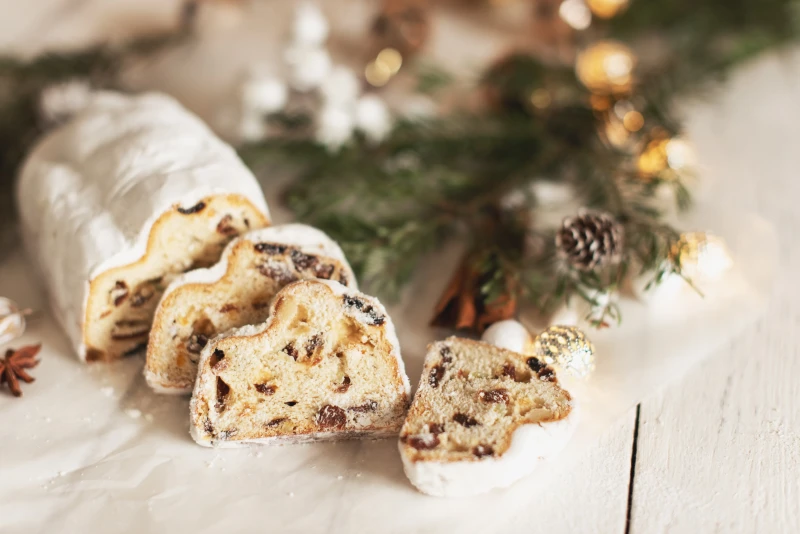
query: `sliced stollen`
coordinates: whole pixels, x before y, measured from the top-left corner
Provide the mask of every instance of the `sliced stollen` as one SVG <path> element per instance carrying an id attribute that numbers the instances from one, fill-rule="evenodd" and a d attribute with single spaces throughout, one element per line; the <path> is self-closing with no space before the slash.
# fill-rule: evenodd
<path id="1" fill-rule="evenodd" d="M 198 357 L 209 339 L 232 328 L 263 322 L 268 318 L 271 300 L 280 289 L 296 280 L 317 278 L 334 280 L 357 290 L 356 279 L 339 246 L 324 233 L 312 227 L 300 224 L 290 224 L 253 231 L 229 243 L 218 264 L 210 268 L 191 271 L 177 278 L 167 289 L 156 311 L 148 345 L 145 375 L 148 384 L 159 393 L 190 393 L 195 381 Z"/>
<path id="2" fill-rule="evenodd" d="M 113 360 L 144 348 L 157 302 L 172 277 L 193 268 L 213 265 L 232 237 L 269 224 L 268 209 L 257 181 L 231 148 L 220 140 L 199 120 L 166 95 L 127 96 L 115 93 L 98 93 L 82 112 L 44 137 L 33 150 L 22 169 L 17 192 L 24 241 L 49 293 L 53 311 L 82 360 Z"/>
<path id="3" fill-rule="evenodd" d="M 481 342 L 452 337 L 430 345 L 425 361 L 422 378 L 400 435 L 399 447 L 406 474 L 414 486 L 424 493 L 436 496 L 467 496 L 486 492 L 494 488 L 506 487 L 533 471 L 539 459 L 555 454 L 567 443 L 574 429 L 576 414 L 570 394 L 559 386 L 553 370 L 537 359 Z"/>
<path id="4" fill-rule="evenodd" d="M 205 446 L 228 447 L 248 442 L 265 443 L 292 443 L 365 437 L 397 436 L 408 405 L 410 389 L 393 325 L 383 306 L 375 299 L 330 280 L 305 280 L 288 285 L 275 296 L 267 322 L 233 330 L 208 342 L 201 354 L 197 378 L 191 402 L 191 434 L 198 443 Z"/>

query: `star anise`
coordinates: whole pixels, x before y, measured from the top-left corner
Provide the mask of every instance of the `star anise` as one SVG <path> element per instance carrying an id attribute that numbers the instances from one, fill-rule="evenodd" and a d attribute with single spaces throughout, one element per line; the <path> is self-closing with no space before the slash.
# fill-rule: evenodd
<path id="1" fill-rule="evenodd" d="M 34 378 L 27 374 L 25 370 L 35 367 L 40 362 L 36 357 L 41 348 L 41 345 L 33 345 L 23 347 L 17 350 L 9 349 L 6 351 L 4 359 L 0 359 L 0 384 L 7 383 L 12 394 L 17 397 L 22 396 L 19 380 L 29 383 L 33 382 Z"/>

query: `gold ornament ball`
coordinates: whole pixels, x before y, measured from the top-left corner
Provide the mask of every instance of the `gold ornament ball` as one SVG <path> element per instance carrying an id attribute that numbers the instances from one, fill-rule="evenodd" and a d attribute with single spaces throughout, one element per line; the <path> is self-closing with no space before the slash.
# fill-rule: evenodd
<path id="1" fill-rule="evenodd" d="M 626 8 L 629 4 L 629 0 L 588 0 L 587 3 L 590 10 L 596 16 L 605 19 L 611 18 Z"/>
<path id="2" fill-rule="evenodd" d="M 636 64 L 636 58 L 632 50 L 623 44 L 615 41 L 600 41 L 581 52 L 578 56 L 576 63 L 576 73 L 581 82 L 592 92 L 600 94 L 625 94 L 631 90 L 633 79 L 633 70 Z"/>
<path id="3" fill-rule="evenodd" d="M 576 327 L 555 325 L 548 328 L 536 337 L 534 344 L 534 356 L 548 364 L 555 364 L 577 378 L 586 378 L 595 370 L 595 362 L 594 347 L 582 331 Z"/>

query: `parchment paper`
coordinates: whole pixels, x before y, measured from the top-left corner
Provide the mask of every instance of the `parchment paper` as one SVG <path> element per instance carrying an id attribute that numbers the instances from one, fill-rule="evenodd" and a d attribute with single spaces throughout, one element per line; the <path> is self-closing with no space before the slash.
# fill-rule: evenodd
<path id="1" fill-rule="evenodd" d="M 404 478 L 395 440 L 221 450 L 199 448 L 188 435 L 188 399 L 154 395 L 141 376 L 142 358 L 135 357 L 110 365 L 83 365 L 70 352 L 65 339 L 46 311 L 33 321 L 28 332 L 16 345 L 43 341 L 42 362 L 34 371 L 37 381 L 25 388 L 23 400 L 0 392 L 0 532 L 27 533 L 53 529 L 57 532 L 163 532 L 175 529 L 199 532 L 399 532 L 488 532 L 535 507 L 537 495 L 631 406 L 682 374 L 760 315 L 775 259 L 776 243 L 771 229 L 752 215 L 727 216 L 714 208 L 700 207 L 696 218 L 687 221 L 691 228 L 712 228 L 726 239 L 735 259 L 735 267 L 715 283 L 704 283 L 705 299 L 687 288 L 654 299 L 649 304 L 623 299 L 623 326 L 591 334 L 598 351 L 598 369 L 588 382 L 564 381 L 583 407 L 579 428 L 568 449 L 512 488 L 476 498 L 445 500 L 419 495 Z M 458 255 L 446 250 L 425 268 L 426 274 L 390 312 L 396 322 L 411 383 L 418 382 L 426 343 L 446 334 L 425 327 L 430 311 Z M 39 310 L 46 310 L 39 286 L 19 251 L 0 264 L 0 293 Z"/>

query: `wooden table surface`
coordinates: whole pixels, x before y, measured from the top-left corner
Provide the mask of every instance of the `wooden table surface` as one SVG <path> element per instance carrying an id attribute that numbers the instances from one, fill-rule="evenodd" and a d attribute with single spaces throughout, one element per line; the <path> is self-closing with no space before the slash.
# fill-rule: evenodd
<path id="1" fill-rule="evenodd" d="M 780 263 L 766 317 L 735 336 L 733 340 L 678 382 L 650 396 L 625 416 L 537 505 L 536 522 L 514 525 L 514 532 L 588 533 L 721 532 L 800 533 L 800 278 L 800 52 L 768 55 L 742 67 L 709 101 L 687 104 L 688 132 L 700 159 L 702 179 L 727 182 L 723 200 L 757 213 L 775 225 L 781 245 Z M 118 37 L 152 27 L 171 25 L 178 7 L 178 0 L 0 0 L 0 49 L 28 54 L 44 49 L 85 42 L 110 35 Z"/>

